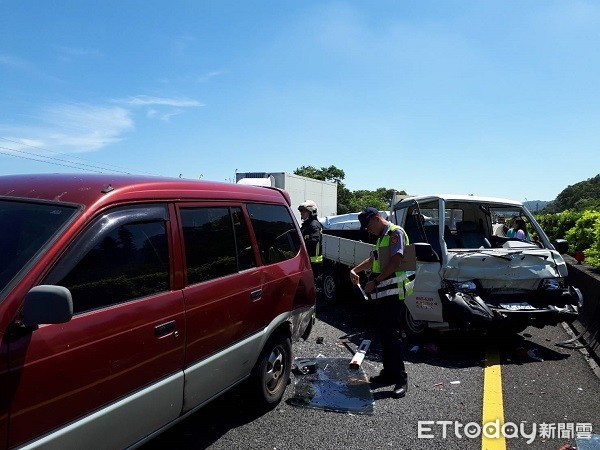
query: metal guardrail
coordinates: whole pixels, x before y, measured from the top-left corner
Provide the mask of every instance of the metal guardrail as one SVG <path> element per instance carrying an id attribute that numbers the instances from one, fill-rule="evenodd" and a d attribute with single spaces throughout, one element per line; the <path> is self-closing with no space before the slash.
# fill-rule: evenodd
<path id="1" fill-rule="evenodd" d="M 578 332 L 577 337 L 578 344 L 572 344 L 583 346 L 590 352 L 597 362 L 600 361 L 600 270 L 584 264 L 578 264 L 575 259 L 567 255 L 563 255 L 568 267 L 569 274 L 568 279 L 569 283 L 581 290 L 584 301 L 583 307 L 579 310 L 579 316 L 575 328 Z"/>

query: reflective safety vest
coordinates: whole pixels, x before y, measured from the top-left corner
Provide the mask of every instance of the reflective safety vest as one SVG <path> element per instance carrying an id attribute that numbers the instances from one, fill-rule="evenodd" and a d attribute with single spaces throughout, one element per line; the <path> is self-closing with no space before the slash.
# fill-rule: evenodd
<path id="1" fill-rule="evenodd" d="M 316 243 L 315 256 L 311 256 L 310 259 L 311 263 L 315 264 L 324 262 L 323 261 L 323 257 L 320 253 L 320 241 Z"/>
<path id="2" fill-rule="evenodd" d="M 372 299 L 381 298 L 397 294 L 400 300 L 405 300 L 407 296 L 413 292 L 415 271 L 397 271 L 386 279 L 378 283 L 375 290 L 370 294 Z M 379 237 L 376 244 L 376 252 L 374 252 L 372 266 L 372 273 L 376 276 L 381 272 L 381 268 L 386 266 L 391 257 L 390 252 L 390 237 L 395 229 L 401 228 L 391 223 L 389 230 L 383 237 Z M 401 229 L 404 234 L 405 245 L 409 245 L 409 239 L 405 231 Z"/>
<path id="3" fill-rule="evenodd" d="M 309 242 L 310 238 L 316 238 L 316 231 L 311 230 L 311 226 L 315 221 L 318 226 L 318 239 L 315 245 L 315 254 L 309 258 L 312 264 L 319 264 L 323 262 L 323 258 L 320 251 L 320 246 L 322 238 L 322 227 L 319 221 L 315 217 L 305 221 L 304 221 L 301 227 L 301 232 L 303 233 L 303 237 L 306 242 Z"/>

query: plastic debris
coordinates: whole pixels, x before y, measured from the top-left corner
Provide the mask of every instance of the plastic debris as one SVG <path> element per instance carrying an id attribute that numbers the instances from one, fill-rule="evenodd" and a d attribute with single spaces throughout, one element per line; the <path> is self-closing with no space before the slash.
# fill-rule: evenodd
<path id="1" fill-rule="evenodd" d="M 286 401 L 293 406 L 356 414 L 373 414 L 374 400 L 369 381 L 366 374 L 361 368 L 354 370 L 349 368 L 347 358 L 313 358 L 311 362 L 319 368 L 315 372 L 301 375 L 294 378 L 294 395 Z M 310 359 L 306 358 L 301 361 L 295 360 L 296 367 L 303 362 L 310 363 Z"/>
<path id="2" fill-rule="evenodd" d="M 410 352 L 415 353 L 417 353 L 419 351 L 420 347 L 418 345 L 414 345 L 410 350 Z"/>
<path id="3" fill-rule="evenodd" d="M 543 359 L 537 355 L 537 353 L 536 349 L 530 349 L 527 353 L 527 354 L 532 360 L 537 361 L 543 361 Z"/>
<path id="4" fill-rule="evenodd" d="M 313 373 L 315 373 L 317 365 L 315 359 L 305 358 L 296 358 L 292 366 L 292 371 L 297 375 L 303 375 Z"/>
<path id="5" fill-rule="evenodd" d="M 362 363 L 364 359 L 366 353 L 372 341 L 364 339 L 361 343 L 353 357 L 350 363 L 350 368 L 354 369 L 358 369 Z"/>
<path id="6" fill-rule="evenodd" d="M 455 380 L 457 381 L 451 381 L 450 384 L 457 385 L 461 383 L 459 380 Z"/>
<path id="7" fill-rule="evenodd" d="M 443 386 L 444 383 L 443 382 L 439 382 L 437 383 L 436 383 L 432 386 L 436 387 Z"/>

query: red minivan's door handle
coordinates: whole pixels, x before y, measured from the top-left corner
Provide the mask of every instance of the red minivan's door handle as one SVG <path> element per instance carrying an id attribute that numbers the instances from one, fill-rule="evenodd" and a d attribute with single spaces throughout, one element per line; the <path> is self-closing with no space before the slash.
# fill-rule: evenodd
<path id="1" fill-rule="evenodd" d="M 176 323 L 174 319 L 173 321 L 168 322 L 155 326 L 154 331 L 155 337 L 162 337 L 170 334 L 174 332 L 176 327 Z"/>
<path id="2" fill-rule="evenodd" d="M 254 301 L 258 300 L 261 298 L 262 294 L 262 289 L 259 289 L 251 292 L 251 300 Z"/>

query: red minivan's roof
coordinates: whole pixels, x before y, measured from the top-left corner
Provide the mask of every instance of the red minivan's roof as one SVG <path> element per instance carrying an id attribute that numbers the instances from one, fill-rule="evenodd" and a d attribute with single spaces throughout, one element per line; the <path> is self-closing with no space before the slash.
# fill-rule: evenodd
<path id="1" fill-rule="evenodd" d="M 98 203 L 117 202 L 123 200 L 184 199 L 193 200 L 197 199 L 216 200 L 222 199 L 255 200 L 280 203 L 288 199 L 279 189 L 215 182 L 168 178 L 127 175 L 101 174 L 29 174 L 27 175 L 16 175 L 0 176 L 0 197 L 24 198 L 56 201 L 79 204 L 88 207 Z"/>

